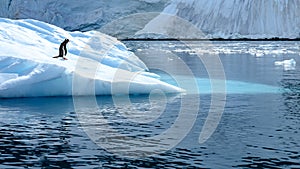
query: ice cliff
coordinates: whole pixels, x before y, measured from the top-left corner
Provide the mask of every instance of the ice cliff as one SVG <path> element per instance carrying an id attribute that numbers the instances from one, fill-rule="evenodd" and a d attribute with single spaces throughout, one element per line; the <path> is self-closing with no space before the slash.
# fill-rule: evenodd
<path id="1" fill-rule="evenodd" d="M 83 31 L 97 29 L 115 20 L 128 15 L 133 14 L 149 12 L 156 12 L 173 15 L 180 17 L 196 26 L 206 36 L 201 38 L 223 38 L 227 39 L 246 38 L 256 39 L 275 38 L 300 38 L 300 0 L 126 0 L 98 1 L 90 0 L 82 1 L 76 0 L 70 1 L 48 0 L 39 1 L 19 0 L 2 0 L 0 3 L 0 17 L 6 17 L 15 19 L 22 18 L 31 18 L 41 20 L 58 26 L 68 30 L 79 30 Z M 148 15 L 148 17 L 130 19 L 102 30 L 120 38 L 126 38 L 134 36 L 136 31 L 143 28 L 159 24 L 168 24 L 167 29 L 175 26 L 180 27 L 182 25 L 173 25 L 165 21 L 159 16 L 153 20 L 152 19 L 158 15 Z M 191 33 L 183 36 L 183 38 L 199 38 L 198 34 Z M 182 37 L 177 34 L 175 38 Z M 186 27 L 182 26 L 183 32 Z"/>
<path id="2" fill-rule="evenodd" d="M 74 30 L 87 31 L 97 29 L 110 22 L 114 20 L 134 13 L 145 12 L 161 12 L 164 8 L 168 0 L 83 0 L 74 0 L 70 1 L 66 0 L 0 0 L 0 17 L 4 17 L 14 19 L 34 19 L 46 22 L 60 27 L 67 30 Z"/>
<path id="3" fill-rule="evenodd" d="M 244 38 L 258 39 L 271 38 L 300 38 L 300 0 L 174 0 L 164 9 L 163 13 L 174 15 L 181 17 L 195 25 L 198 28 L 209 38 L 223 38 L 227 39 Z"/>

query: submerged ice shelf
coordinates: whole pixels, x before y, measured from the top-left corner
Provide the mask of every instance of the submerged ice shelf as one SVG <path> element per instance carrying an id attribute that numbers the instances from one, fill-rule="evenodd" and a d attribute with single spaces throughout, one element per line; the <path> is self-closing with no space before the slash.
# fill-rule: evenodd
<path id="1" fill-rule="evenodd" d="M 158 89 L 168 93 L 179 92 L 184 91 L 179 88 L 158 80 L 156 75 L 148 72 L 145 64 L 135 55 L 127 50 L 126 46 L 113 37 L 93 31 L 83 33 L 79 32 L 69 32 L 55 26 L 34 20 L 13 20 L 0 18 L 0 86 L 0 98 L 15 97 L 59 96 L 82 95 L 96 94 L 96 95 L 119 94 L 145 94 L 150 93 L 153 89 Z M 71 39 L 67 47 L 69 52 L 67 56 L 68 60 L 55 59 L 51 57 L 58 55 L 58 46 L 65 38 Z M 84 88 L 73 91 L 75 85 L 79 85 Z M 77 82 L 72 81 L 77 76 Z M 91 87 L 95 93 L 91 93 Z"/>

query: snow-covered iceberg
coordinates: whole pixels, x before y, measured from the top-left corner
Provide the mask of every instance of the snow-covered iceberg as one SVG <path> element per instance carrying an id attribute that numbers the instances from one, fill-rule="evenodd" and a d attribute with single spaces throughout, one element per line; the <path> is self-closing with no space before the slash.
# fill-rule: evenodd
<path id="1" fill-rule="evenodd" d="M 113 37 L 93 31 L 83 33 L 79 32 L 69 32 L 55 26 L 42 22 L 30 19 L 24 20 L 13 20 L 0 18 L 0 98 L 13 97 L 61 96 L 80 95 L 87 95 L 94 94 L 98 95 L 115 94 L 145 94 L 157 89 L 167 92 L 182 92 L 181 89 L 163 82 L 157 79 L 157 75 L 148 72 L 145 64 L 136 56 L 131 52 L 127 50 L 126 46 Z M 59 45 L 65 38 L 69 39 L 67 60 L 57 59 L 51 57 L 58 55 L 58 49 Z M 78 85 L 85 88 L 77 90 L 73 91 L 74 85 Z M 81 81 L 74 83 L 74 76 Z M 92 86 L 94 93 L 90 93 Z"/>

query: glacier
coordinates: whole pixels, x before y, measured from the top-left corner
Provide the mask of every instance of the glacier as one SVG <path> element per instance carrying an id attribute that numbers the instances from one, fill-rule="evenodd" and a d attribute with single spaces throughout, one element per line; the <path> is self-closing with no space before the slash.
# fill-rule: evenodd
<path id="1" fill-rule="evenodd" d="M 250 39 L 260 39 L 283 38 L 287 38 L 291 39 L 300 38 L 300 0 L 217 0 L 173 0 L 164 10 L 161 14 L 148 23 L 147 27 L 154 27 L 158 23 L 163 24 L 167 22 L 161 22 L 169 15 L 181 18 L 189 22 L 199 29 L 204 35 L 204 36 L 199 38 L 211 39 L 221 38 L 226 39 L 239 39 L 243 38 Z M 182 36 L 180 35 L 176 38 L 198 38 L 200 37 L 192 34 Z M 171 29 L 176 26 L 181 27 L 173 23 L 168 23 L 168 29 Z M 182 27 L 182 32 L 184 32 L 186 28 Z"/>
<path id="2" fill-rule="evenodd" d="M 134 14 L 142 13 L 157 12 L 157 15 L 150 14 L 146 17 L 130 19 L 119 24 L 117 29 L 103 29 L 103 31 L 120 39 L 125 38 L 133 38 L 136 32 L 157 23 L 162 24 L 167 24 L 164 22 L 160 22 L 163 16 L 157 16 L 159 13 L 177 16 L 189 22 L 199 29 L 205 36 L 201 37 L 192 33 L 183 35 L 177 34 L 172 38 L 205 38 L 212 39 L 216 38 L 233 39 L 245 38 L 250 39 L 283 38 L 287 38 L 291 39 L 300 38 L 300 0 L 131 0 L 97 1 L 91 0 L 81 1 L 77 0 L 69 1 L 49 0 L 37 1 L 19 0 L 15 1 L 9 0 L 0 0 L 0 17 L 6 17 L 14 19 L 30 18 L 39 20 L 56 25 L 68 30 L 78 30 L 82 31 L 93 30 L 101 28 L 107 24 L 112 22 L 119 18 Z M 186 27 L 179 25 L 173 25 L 167 22 L 169 24 L 167 28 L 171 28 L 175 26 L 181 27 L 183 32 Z"/>
<path id="3" fill-rule="evenodd" d="M 65 1 L 57 0 L 45 0 L 41 1 L 23 0 L 0 0 L 0 17 L 15 19 L 34 19 L 46 22 L 68 30 L 75 30 L 86 31 L 93 30 L 97 29 L 110 22 L 121 17 L 135 13 L 152 12 L 160 12 L 164 9 L 165 5 L 169 0 L 119 0 L 107 1 L 99 0 L 101 1 L 89 0 L 82 1 L 80 0 Z"/>
<path id="4" fill-rule="evenodd" d="M 123 94 L 148 94 L 153 90 L 158 89 L 167 93 L 174 93 L 183 92 L 183 90 L 159 80 L 157 75 L 149 72 L 147 67 L 138 57 L 128 50 L 126 46 L 115 38 L 96 31 L 83 32 L 69 32 L 55 26 L 39 21 L 30 19 L 18 20 L 13 20 L 0 18 L 0 98 L 25 97 L 54 96 L 89 95 L 93 94 L 98 95 Z M 59 45 L 65 38 L 69 39 L 67 60 L 51 58 L 58 54 L 58 49 Z M 74 91 L 74 84 L 77 88 Z M 114 86 L 115 90 L 111 90 Z"/>

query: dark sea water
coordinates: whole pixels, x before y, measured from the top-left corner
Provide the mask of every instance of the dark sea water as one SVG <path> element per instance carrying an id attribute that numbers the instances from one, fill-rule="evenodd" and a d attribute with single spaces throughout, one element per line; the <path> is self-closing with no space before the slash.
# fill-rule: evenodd
<path id="1" fill-rule="evenodd" d="M 149 42 L 131 41 L 126 43 L 129 49 L 136 53 L 151 69 L 150 71 L 158 73 L 164 81 L 178 85 L 177 77 L 184 77 L 186 85 L 194 79 L 199 87 L 199 92 L 191 92 L 185 95 L 165 95 L 164 97 L 151 95 L 130 95 L 130 104 L 116 104 L 115 98 L 108 96 L 97 97 L 96 101 L 98 108 L 95 112 L 90 106 L 89 98 L 80 98 L 74 100 L 70 97 L 0 99 L 0 168 L 149 168 L 300 168 L 300 42 L 215 42 L 211 43 L 203 42 L 181 42 L 169 41 L 161 42 L 155 41 Z M 196 116 L 189 116 L 196 121 L 188 119 L 181 127 L 192 126 L 187 132 L 178 128 L 174 134 L 183 134 L 184 138 L 168 150 L 148 156 L 123 156 L 124 153 L 134 151 L 135 142 L 127 145 L 125 139 L 119 141 L 119 145 L 113 148 L 106 148 L 112 146 L 111 139 L 117 138 L 118 134 L 105 139 L 109 131 L 106 125 L 134 140 L 157 136 L 173 127 L 181 109 L 180 103 L 183 98 L 188 99 L 183 109 L 189 112 L 199 109 Z M 222 64 L 226 79 L 226 94 L 224 111 L 212 135 L 204 142 L 199 142 L 199 137 L 211 109 L 216 109 L 211 104 L 212 96 L 209 78 L 209 71 L 199 54 L 209 58 L 217 56 Z M 146 150 L 153 150 L 163 145 L 159 142 L 154 142 L 151 147 L 141 144 L 135 144 Z M 179 64 L 178 59 L 191 69 L 193 77 L 187 76 L 185 72 L 180 71 L 183 65 Z M 275 65 L 276 61 L 290 60 L 294 59 L 297 65 Z M 101 115 L 107 120 L 106 124 L 94 124 Z M 174 74 L 167 73 L 169 69 L 179 70 Z M 77 109 L 74 101 L 84 103 Z M 221 67 L 210 68 L 219 71 Z M 87 117 L 88 121 L 83 121 L 82 117 Z M 165 109 L 161 110 L 162 104 Z"/>

